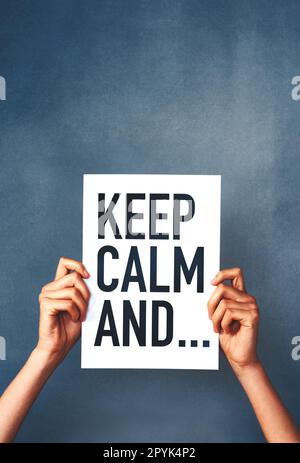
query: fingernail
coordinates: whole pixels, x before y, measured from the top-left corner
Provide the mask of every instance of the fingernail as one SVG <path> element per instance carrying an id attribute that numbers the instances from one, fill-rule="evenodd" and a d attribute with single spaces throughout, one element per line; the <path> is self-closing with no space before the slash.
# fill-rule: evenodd
<path id="1" fill-rule="evenodd" d="M 85 278 L 89 278 L 90 276 L 89 272 L 85 269 L 83 274 Z"/>
<path id="2" fill-rule="evenodd" d="M 216 279 L 214 278 L 215 279 L 211 280 L 211 284 L 215 284 L 216 283 Z"/>

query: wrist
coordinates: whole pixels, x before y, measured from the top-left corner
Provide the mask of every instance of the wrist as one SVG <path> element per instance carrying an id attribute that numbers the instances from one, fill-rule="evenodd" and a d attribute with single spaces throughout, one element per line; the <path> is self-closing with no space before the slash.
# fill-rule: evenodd
<path id="1" fill-rule="evenodd" d="M 246 364 L 239 364 L 235 362 L 229 362 L 237 378 L 241 383 L 249 377 L 254 377 L 252 376 L 263 370 L 263 366 L 258 358 L 257 358 Z"/>
<path id="2" fill-rule="evenodd" d="M 62 354 L 59 352 L 55 352 L 49 351 L 37 345 L 33 350 L 31 356 L 36 363 L 41 367 L 47 369 L 51 371 L 55 369 L 61 362 L 63 358 Z"/>

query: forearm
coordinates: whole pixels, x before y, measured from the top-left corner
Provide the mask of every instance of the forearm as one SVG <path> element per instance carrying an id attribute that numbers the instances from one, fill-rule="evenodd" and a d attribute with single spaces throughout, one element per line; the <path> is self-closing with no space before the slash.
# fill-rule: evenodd
<path id="1" fill-rule="evenodd" d="M 257 418 L 267 441 L 271 443 L 300 443 L 300 433 L 272 385 L 262 365 L 258 362 L 252 366 L 239 368 L 232 366 L 251 403 Z"/>
<path id="2" fill-rule="evenodd" d="M 45 383 L 58 364 L 57 359 L 38 349 L 34 349 L 26 363 L 15 378 L 4 392 L 0 399 L 0 442 L 11 442 L 14 438 L 25 417 Z"/>

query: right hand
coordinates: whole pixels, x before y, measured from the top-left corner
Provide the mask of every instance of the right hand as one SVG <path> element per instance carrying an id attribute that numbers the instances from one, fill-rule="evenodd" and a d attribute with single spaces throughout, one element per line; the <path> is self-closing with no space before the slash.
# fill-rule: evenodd
<path id="1" fill-rule="evenodd" d="M 229 362 L 236 373 L 243 367 L 255 364 L 258 362 L 256 351 L 257 338 L 259 315 L 258 307 L 255 298 L 246 292 L 244 279 L 242 271 L 238 268 L 220 270 L 212 282 L 216 289 L 208 301 L 208 307 L 209 317 L 213 323 L 214 331 L 220 333 L 220 344 Z M 224 284 L 226 280 L 231 280 L 231 286 Z"/>
<path id="2" fill-rule="evenodd" d="M 90 295 L 88 288 L 83 279 L 90 276 L 82 263 L 68 258 L 62 257 L 59 262 L 54 280 L 43 287 L 39 296 L 40 310 L 39 333 L 39 338 L 37 346 L 37 350 L 45 352 L 58 360 L 62 360 L 81 335 L 81 322 L 85 319 Z"/>

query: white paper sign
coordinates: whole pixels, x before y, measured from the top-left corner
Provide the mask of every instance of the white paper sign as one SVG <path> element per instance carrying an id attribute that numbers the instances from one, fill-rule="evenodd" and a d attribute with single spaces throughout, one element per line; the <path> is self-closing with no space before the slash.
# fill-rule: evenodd
<path id="1" fill-rule="evenodd" d="M 207 300 L 214 289 L 210 282 L 219 269 L 220 219 L 220 198 L 221 176 L 175 175 L 84 175 L 83 234 L 83 262 L 91 275 L 87 282 L 91 292 L 88 314 L 82 330 L 82 368 L 218 369 L 218 336 L 213 330 L 207 311 Z"/>

